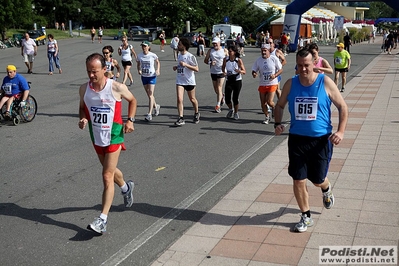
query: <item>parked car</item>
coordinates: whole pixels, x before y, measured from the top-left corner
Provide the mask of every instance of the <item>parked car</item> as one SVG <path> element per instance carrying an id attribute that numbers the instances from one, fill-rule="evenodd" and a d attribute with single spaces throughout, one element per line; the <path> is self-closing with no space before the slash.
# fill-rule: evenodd
<path id="1" fill-rule="evenodd" d="M 41 43 L 41 45 L 45 45 L 46 41 L 46 35 L 40 30 L 29 30 L 28 33 L 31 39 L 33 39 L 38 47 Z"/>
<path id="2" fill-rule="evenodd" d="M 196 41 L 198 36 L 198 32 L 188 32 L 183 34 L 183 37 L 188 38 L 190 41 L 192 46 L 197 47 L 198 45 Z M 211 42 L 210 40 L 205 34 L 201 33 L 205 41 L 205 46 L 208 47 L 209 47 Z"/>
<path id="3" fill-rule="evenodd" d="M 149 34 L 149 30 L 144 28 L 141 26 L 131 26 L 128 31 L 129 34 L 132 35 Z"/>

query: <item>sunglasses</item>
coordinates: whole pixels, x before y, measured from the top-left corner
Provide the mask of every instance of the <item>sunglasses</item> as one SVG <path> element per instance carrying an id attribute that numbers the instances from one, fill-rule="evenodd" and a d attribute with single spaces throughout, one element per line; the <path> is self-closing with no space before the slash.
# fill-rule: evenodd
<path id="1" fill-rule="evenodd" d="M 109 52 L 103 52 L 104 55 L 109 54 L 111 53 Z"/>

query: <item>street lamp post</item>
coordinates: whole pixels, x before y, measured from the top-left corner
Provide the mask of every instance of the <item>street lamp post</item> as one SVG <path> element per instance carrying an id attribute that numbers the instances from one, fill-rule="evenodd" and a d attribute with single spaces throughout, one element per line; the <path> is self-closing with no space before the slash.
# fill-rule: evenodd
<path id="1" fill-rule="evenodd" d="M 32 3 L 31 8 L 32 6 L 33 19 L 34 20 L 35 5 L 35 4 Z M 35 31 L 37 28 L 36 23 L 33 21 L 34 22 L 33 25 Z"/>
<path id="2" fill-rule="evenodd" d="M 54 22 L 54 26 L 56 29 L 56 14 L 55 13 L 56 7 L 53 7 L 53 12 Z"/>
<path id="3" fill-rule="evenodd" d="M 79 35 L 78 35 L 80 38 L 81 24 L 80 26 L 81 22 L 80 15 L 81 9 L 79 8 L 76 10 L 78 11 L 79 23 Z"/>

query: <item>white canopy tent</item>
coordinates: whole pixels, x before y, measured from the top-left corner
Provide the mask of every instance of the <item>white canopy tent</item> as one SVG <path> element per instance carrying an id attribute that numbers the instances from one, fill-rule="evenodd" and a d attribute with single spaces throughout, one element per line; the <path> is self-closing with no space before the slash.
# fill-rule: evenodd
<path id="1" fill-rule="evenodd" d="M 281 17 L 277 19 L 272 21 L 270 24 L 273 25 L 280 24 L 284 24 L 284 15 L 282 16 Z M 312 24 L 312 22 L 308 20 L 303 18 L 302 16 L 301 19 L 301 24 Z"/>

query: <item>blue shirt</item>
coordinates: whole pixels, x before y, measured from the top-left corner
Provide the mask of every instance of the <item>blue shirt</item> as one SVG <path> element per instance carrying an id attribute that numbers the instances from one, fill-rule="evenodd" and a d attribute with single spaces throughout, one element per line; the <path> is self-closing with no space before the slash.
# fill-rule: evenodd
<path id="1" fill-rule="evenodd" d="M 304 136 L 315 137 L 319 137 L 324 135 L 331 134 L 332 129 L 331 116 L 331 101 L 325 89 L 324 82 L 325 74 L 318 74 L 318 76 L 313 84 L 309 86 L 302 86 L 299 80 L 299 76 L 294 76 L 292 79 L 292 83 L 290 91 L 288 95 L 288 106 L 291 116 L 290 133 Z"/>
<path id="2" fill-rule="evenodd" d="M 24 91 L 29 90 L 29 86 L 25 78 L 19 74 L 17 72 L 14 78 L 10 78 L 7 76 L 3 79 L 2 88 L 7 96 L 11 96 L 16 95 L 23 92 Z"/>

